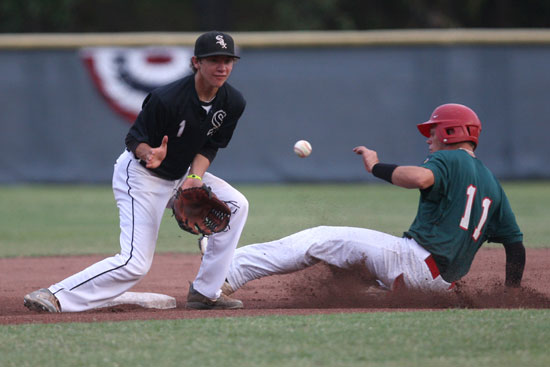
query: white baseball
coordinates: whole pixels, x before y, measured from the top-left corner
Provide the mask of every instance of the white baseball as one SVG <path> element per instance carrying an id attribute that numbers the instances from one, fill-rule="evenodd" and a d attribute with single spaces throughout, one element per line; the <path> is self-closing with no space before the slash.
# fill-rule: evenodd
<path id="1" fill-rule="evenodd" d="M 294 150 L 295 154 L 302 158 L 304 158 L 310 155 L 312 151 L 312 149 L 311 145 L 308 141 L 304 140 L 300 140 L 296 142 L 294 146 Z"/>

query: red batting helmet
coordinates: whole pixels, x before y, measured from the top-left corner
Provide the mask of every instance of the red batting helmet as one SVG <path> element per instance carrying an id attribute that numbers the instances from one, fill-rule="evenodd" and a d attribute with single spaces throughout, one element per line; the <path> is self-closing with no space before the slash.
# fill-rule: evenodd
<path id="1" fill-rule="evenodd" d="M 430 120 L 416 125 L 423 136 L 430 137 L 430 131 L 432 127 L 436 127 L 435 133 L 439 140 L 446 144 L 450 144 L 468 141 L 473 143 L 476 147 L 481 130 L 481 123 L 478 117 L 474 111 L 466 106 L 459 104 L 451 104 L 442 105 L 436 108 L 431 115 Z"/>

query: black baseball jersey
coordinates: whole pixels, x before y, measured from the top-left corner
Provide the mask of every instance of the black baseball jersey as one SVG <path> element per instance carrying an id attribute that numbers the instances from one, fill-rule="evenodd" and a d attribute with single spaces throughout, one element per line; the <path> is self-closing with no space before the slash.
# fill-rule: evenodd
<path id="1" fill-rule="evenodd" d="M 134 153 L 137 146 L 143 142 L 149 144 L 152 148 L 160 146 L 164 135 L 168 136 L 167 154 L 160 166 L 152 171 L 160 177 L 165 179 L 172 180 L 180 179 L 186 172 L 196 155 L 200 153 L 212 161 L 217 153 L 218 149 L 226 147 L 230 141 L 238 121 L 244 110 L 246 103 L 241 93 L 226 82 L 218 91 L 207 112 L 198 98 L 195 88 L 194 75 L 190 75 L 167 85 L 153 90 L 144 100 L 141 111 L 126 138 L 126 145 L 129 150 Z"/>

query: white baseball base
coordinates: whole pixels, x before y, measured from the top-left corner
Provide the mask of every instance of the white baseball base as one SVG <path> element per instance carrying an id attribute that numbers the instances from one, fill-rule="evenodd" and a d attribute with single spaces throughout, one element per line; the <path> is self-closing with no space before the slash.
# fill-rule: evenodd
<path id="1" fill-rule="evenodd" d="M 167 295 L 155 293 L 139 292 L 126 292 L 121 295 L 110 302 L 101 307 L 110 307 L 120 305 L 129 304 L 134 305 L 138 305 L 145 308 L 164 309 L 169 309 L 176 308 L 176 299 L 173 297 Z"/>

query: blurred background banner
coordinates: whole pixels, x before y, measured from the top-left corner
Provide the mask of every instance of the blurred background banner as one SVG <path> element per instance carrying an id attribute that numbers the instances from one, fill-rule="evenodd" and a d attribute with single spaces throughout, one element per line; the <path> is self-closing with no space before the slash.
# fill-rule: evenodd
<path id="1" fill-rule="evenodd" d="M 363 145 L 376 149 L 383 162 L 402 164 L 420 164 L 427 154 L 426 139 L 416 130 L 416 124 L 427 120 L 435 106 L 450 102 L 466 104 L 477 112 L 483 124 L 478 156 L 502 179 L 550 179 L 550 145 L 546 142 L 550 132 L 550 32 L 545 30 L 500 30 L 486 31 L 440 30 L 434 31 L 251 32 L 233 33 L 242 57 L 235 66 L 228 82 L 243 92 L 248 104 L 230 145 L 218 155 L 211 168 L 212 172 L 232 182 L 349 182 L 375 179 L 365 173 L 360 158 L 351 153 L 354 146 Z M 49 182 L 74 183 L 108 183 L 111 179 L 113 164 L 124 148 L 124 138 L 148 90 L 188 74 L 193 41 L 199 33 L 149 34 L 118 33 L 114 34 L 29 34 L 0 36 L 0 111 L 0 183 Z M 294 156 L 292 146 L 299 139 L 311 141 L 313 154 L 304 160 Z"/>
<path id="2" fill-rule="evenodd" d="M 105 99 L 115 111 L 132 123 L 140 112 L 142 103 L 148 93 L 154 89 L 178 79 L 190 73 L 189 62 L 194 50 L 189 47 L 156 47 L 134 48 L 112 47 L 85 48 L 81 52 L 81 56 L 96 87 Z"/>

